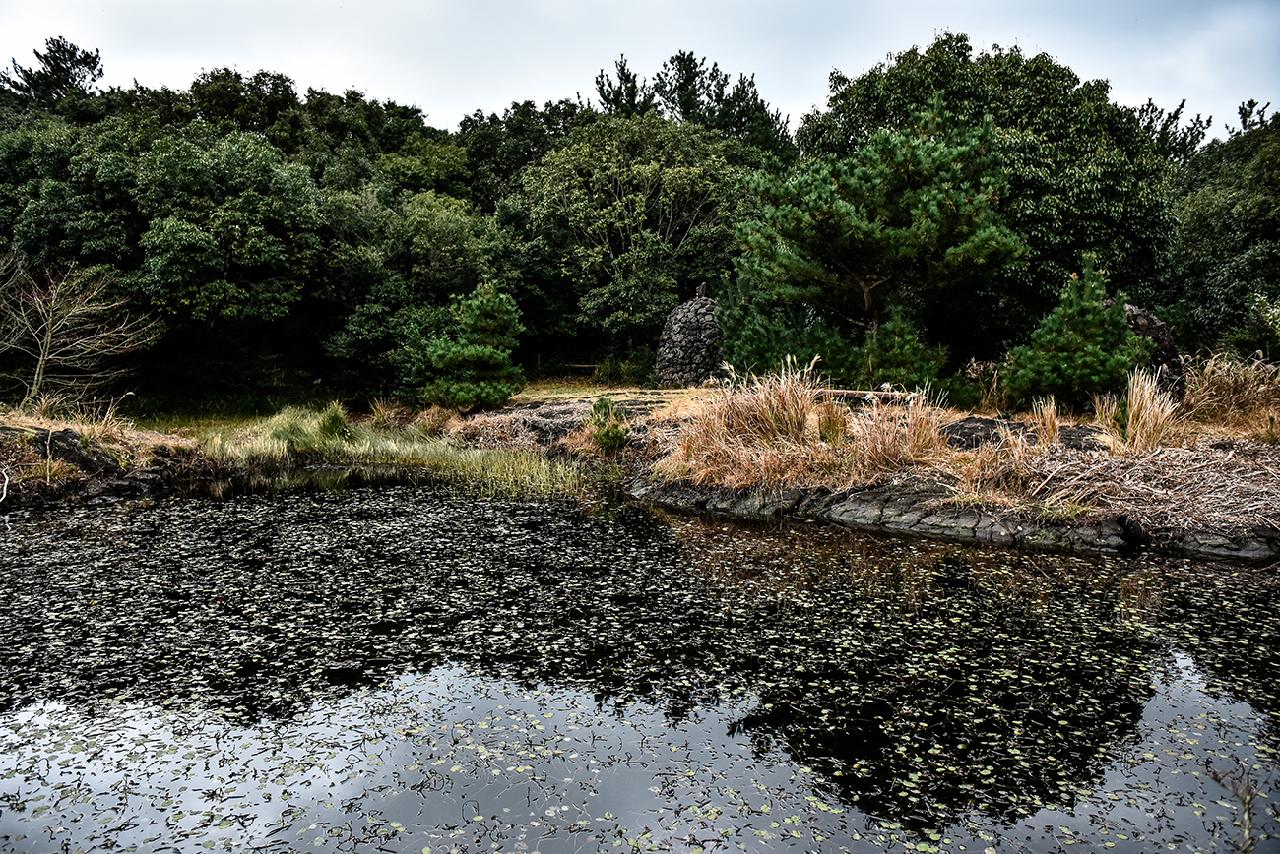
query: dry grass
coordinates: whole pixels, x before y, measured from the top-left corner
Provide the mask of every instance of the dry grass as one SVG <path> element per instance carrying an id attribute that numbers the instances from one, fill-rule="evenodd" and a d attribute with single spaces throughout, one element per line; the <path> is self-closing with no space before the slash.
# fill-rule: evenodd
<path id="1" fill-rule="evenodd" d="M 1038 442 L 1033 444 L 1024 433 L 1002 430 L 999 443 L 983 445 L 972 451 L 952 453 L 942 468 L 944 475 L 949 474 L 955 479 L 950 488 L 960 503 L 973 503 L 990 506 L 1013 507 L 1021 506 L 1029 501 L 1029 482 L 1033 474 L 1032 462 L 1046 452 L 1047 444 Z"/>
<path id="2" fill-rule="evenodd" d="M 734 487 L 818 484 L 839 488 L 889 473 L 931 464 L 947 450 L 941 429 L 946 413 L 920 396 L 892 406 L 873 402 L 867 409 L 855 410 L 825 398 L 812 363 L 802 367 L 790 362 L 778 375 L 732 377 L 705 404 L 691 412 L 659 444 L 662 455 L 654 469 L 661 477 Z"/>
<path id="3" fill-rule="evenodd" d="M 417 432 L 426 437 L 437 437 L 444 433 L 448 425 L 458 417 L 458 412 L 437 405 L 433 405 L 415 414 L 410 424 Z"/>
<path id="4" fill-rule="evenodd" d="M 1125 449 L 1130 453 L 1143 454 L 1169 443 L 1177 433 L 1180 407 L 1170 396 L 1161 390 L 1156 376 L 1149 371 L 1138 369 L 1130 373 L 1126 393 L 1126 420 L 1123 436 Z"/>
<path id="5" fill-rule="evenodd" d="M 368 417 L 369 424 L 379 430 L 391 430 L 403 428 L 413 421 L 415 416 L 412 410 L 394 401 L 385 399 L 375 399 L 370 405 L 370 411 Z"/>
<path id="6" fill-rule="evenodd" d="M 902 405 L 873 405 L 851 416 L 849 445 L 853 451 L 854 468 L 858 475 L 869 480 L 880 474 L 894 472 L 920 465 L 936 465 L 950 453 L 942 429 L 947 418 L 945 411 L 929 402 L 923 397 L 917 397 Z"/>
<path id="7" fill-rule="evenodd" d="M 1060 429 L 1056 399 L 1051 395 L 1044 398 L 1038 398 L 1032 403 L 1031 418 L 1032 429 L 1040 445 L 1045 446 L 1059 443 Z"/>
<path id="8" fill-rule="evenodd" d="M 523 419 L 502 413 L 476 415 L 466 418 L 456 417 L 445 424 L 444 431 L 448 436 L 472 447 L 487 449 L 514 449 L 536 451 L 542 447 L 542 437 Z"/>
<path id="9" fill-rule="evenodd" d="M 821 442 L 836 448 L 842 447 L 847 443 L 849 432 L 848 407 L 828 399 L 817 403 L 816 413 L 818 437 Z"/>
<path id="10" fill-rule="evenodd" d="M 1125 397 L 1121 398 L 1111 395 L 1094 396 L 1094 424 L 1104 430 L 1113 454 L 1121 455 L 1147 454 L 1160 447 L 1188 445 L 1194 441 L 1195 431 L 1188 429 L 1179 404 L 1167 393 L 1161 390 L 1156 375 L 1138 368 L 1129 375 Z"/>
<path id="11" fill-rule="evenodd" d="M 0 423 L 24 431 L 44 430 L 55 432 L 70 429 L 88 441 L 100 447 L 127 468 L 146 465 L 160 448 L 194 451 L 199 445 L 191 439 L 137 428 L 134 422 L 119 415 L 120 398 L 95 405 L 46 394 L 27 407 L 0 412 Z M 57 472 L 45 471 L 40 476 L 47 480 L 57 478 Z M 48 469 L 58 467 L 56 460 L 51 464 L 42 457 L 41 465 Z M 74 467 L 70 467 L 63 475 L 74 474 Z"/>
<path id="12" fill-rule="evenodd" d="M 1132 374 L 1125 397 L 1098 400 L 1099 416 L 1111 429 L 1114 440 L 1111 452 L 1074 450 L 1060 444 L 1060 420 L 1052 400 L 1037 402 L 1028 431 L 1002 430 L 999 441 L 968 450 L 948 447 L 942 427 L 956 415 L 920 399 L 853 410 L 822 400 L 822 389 L 811 373 L 800 370 L 768 378 L 748 377 L 727 385 L 699 409 L 688 414 L 663 435 L 655 473 L 664 478 L 732 488 L 812 486 L 840 489 L 871 485 L 892 476 L 946 486 L 955 504 L 973 504 L 1067 520 L 1098 514 L 1125 515 L 1151 527 L 1236 531 L 1254 526 L 1280 524 L 1280 451 L 1254 445 L 1249 453 L 1234 454 L 1202 447 L 1168 447 L 1186 441 L 1177 405 L 1158 388 L 1152 375 L 1139 371 Z"/>
<path id="13" fill-rule="evenodd" d="M 1200 421 L 1229 422 L 1262 411 L 1280 411 L 1280 364 L 1265 361 L 1258 357 L 1246 360 L 1225 354 L 1217 354 L 1204 359 L 1185 359 L 1185 391 L 1184 404 L 1188 417 Z"/>
<path id="14" fill-rule="evenodd" d="M 1150 528 L 1215 530 L 1229 533 L 1255 527 L 1280 525 L 1280 451 L 1258 448 L 1256 453 L 1245 455 L 1195 448 L 1160 448 L 1144 454 L 1118 457 L 1061 450 L 1031 459 L 1028 472 L 1034 482 L 1029 495 L 1038 500 L 1079 505 L 1101 512 L 1126 516 Z"/>
<path id="15" fill-rule="evenodd" d="M 715 417 L 724 430 L 747 441 L 770 442 L 779 441 L 800 443 L 804 441 L 810 417 L 814 414 L 816 395 L 821 386 L 815 373 L 816 359 L 802 367 L 789 357 L 778 374 L 737 376 L 729 367 L 729 379 L 723 387 L 724 392 L 717 402 Z"/>
<path id="16" fill-rule="evenodd" d="M 971 359 L 961 372 L 965 379 L 982 389 L 978 410 L 982 412 L 996 412 L 1003 409 L 1006 402 L 1000 375 L 1000 364 L 996 362 L 985 362 Z"/>

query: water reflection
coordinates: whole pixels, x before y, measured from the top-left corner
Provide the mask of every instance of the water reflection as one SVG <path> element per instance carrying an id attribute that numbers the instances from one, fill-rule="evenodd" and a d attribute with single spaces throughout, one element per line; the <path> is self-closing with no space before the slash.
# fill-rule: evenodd
<path id="1" fill-rule="evenodd" d="M 1252 569 L 1025 556 L 864 538 L 824 529 L 751 530 L 656 517 L 632 510 L 585 515 L 571 505 L 477 502 L 410 486 L 305 496 L 176 501 L 147 511 L 110 510 L 17 519 L 4 537 L 0 611 L 0 838 L 16 851 L 111 840 L 148 850 L 238 847 L 413 850 L 590 850 L 619 841 L 624 850 L 878 848 L 899 839 L 930 848 L 1083 845 L 1147 851 L 1157 842 L 1226 849 L 1241 843 L 1241 805 L 1213 775 L 1274 791 L 1279 614 L 1274 574 Z M 1277 832 L 1274 808 L 1265 794 L 1253 800 L 1254 835 Z"/>

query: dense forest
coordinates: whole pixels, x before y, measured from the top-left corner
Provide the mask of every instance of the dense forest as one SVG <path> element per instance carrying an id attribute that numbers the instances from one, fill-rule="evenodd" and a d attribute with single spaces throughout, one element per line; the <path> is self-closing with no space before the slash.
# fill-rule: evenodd
<path id="1" fill-rule="evenodd" d="M 719 301 L 726 356 L 739 368 L 768 369 L 788 355 L 820 362 L 838 380 L 861 383 L 940 384 L 962 402 L 967 364 L 1006 362 L 1013 395 L 1080 392 L 1079 373 L 1104 386 L 1143 357 L 1140 346 L 1115 327 L 1123 300 L 1154 310 L 1172 326 L 1184 351 L 1228 349 L 1280 358 L 1280 121 L 1255 101 L 1245 102 L 1225 138 L 1208 141 L 1210 120 L 1148 103 L 1137 109 L 1113 102 L 1107 81 L 1085 81 L 1051 57 L 998 48 L 976 52 L 964 35 L 946 34 L 853 77 L 832 72 L 826 104 L 792 125 L 758 91 L 754 79 L 682 51 L 646 76 L 621 59 L 595 79 L 595 98 L 514 102 L 500 114 L 475 111 L 451 131 L 433 128 L 419 108 L 349 92 L 299 91 L 282 72 L 204 71 L 184 90 L 101 87 L 101 55 L 57 37 L 0 76 L 0 250 L 7 259 L 3 308 L 12 401 L 89 374 L 112 380 L 128 367 L 128 387 L 191 398 L 294 388 L 367 399 L 379 395 L 472 408 L 498 404 L 533 376 L 591 363 L 604 380 L 644 382 L 651 376 L 654 346 L 669 310 L 704 286 Z M 68 342 L 22 343 L 43 328 L 31 314 L 63 305 Z"/>

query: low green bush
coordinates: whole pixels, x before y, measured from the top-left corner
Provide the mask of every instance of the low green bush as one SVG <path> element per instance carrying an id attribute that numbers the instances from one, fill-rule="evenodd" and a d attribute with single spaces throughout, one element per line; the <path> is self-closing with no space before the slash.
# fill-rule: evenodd
<path id="1" fill-rule="evenodd" d="M 594 403 L 588 425 L 591 441 L 601 452 L 611 455 L 619 453 L 630 441 L 630 430 L 620 409 L 610 397 L 600 397 Z"/>
<path id="2" fill-rule="evenodd" d="M 945 348 L 928 344 L 924 339 L 919 328 L 900 311 L 895 309 L 885 321 L 869 329 L 862 345 L 857 350 L 853 362 L 858 372 L 853 378 L 861 387 L 876 388 L 885 385 L 911 390 L 935 385 L 948 355 Z"/>

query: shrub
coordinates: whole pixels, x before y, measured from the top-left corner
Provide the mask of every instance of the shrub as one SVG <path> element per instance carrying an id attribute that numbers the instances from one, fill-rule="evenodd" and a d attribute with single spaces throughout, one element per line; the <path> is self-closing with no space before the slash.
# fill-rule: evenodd
<path id="1" fill-rule="evenodd" d="M 603 453 L 611 455 L 618 453 L 630 442 L 630 430 L 620 409 L 610 397 L 600 397 L 594 403 L 588 425 L 590 438 L 593 444 Z"/>
<path id="2" fill-rule="evenodd" d="M 1236 352 L 1242 355 L 1260 353 L 1265 358 L 1273 360 L 1280 359 L 1280 298 L 1270 299 L 1258 292 L 1250 295 L 1242 324 L 1236 331 L 1227 336 L 1226 343 Z"/>
<path id="3" fill-rule="evenodd" d="M 828 373 L 842 377 L 851 377 L 856 371 L 857 348 L 836 329 L 803 305 L 765 304 L 743 290 L 743 285 L 736 288 L 728 288 L 719 301 L 717 316 L 722 331 L 722 349 L 725 360 L 741 372 L 769 371 L 791 356 L 803 364 L 819 357 Z"/>
<path id="4" fill-rule="evenodd" d="M 854 378 L 861 384 L 872 388 L 887 385 L 912 390 L 935 384 L 947 357 L 946 348 L 931 346 L 922 338 L 919 328 L 895 308 L 886 321 L 870 328 L 862 346 L 856 351 L 855 362 L 858 372 Z"/>
<path id="5" fill-rule="evenodd" d="M 426 402 L 462 411 L 500 406 L 521 390 L 525 383 L 523 371 L 512 362 L 512 352 L 523 329 L 514 299 L 490 283 L 480 284 L 469 297 L 457 299 L 452 307 L 456 328 L 452 334 L 425 339 L 420 335 L 412 339 L 397 353 L 407 376 L 424 378 L 417 395 Z"/>
<path id="6" fill-rule="evenodd" d="M 1013 403 L 1025 404 L 1036 396 L 1053 395 L 1058 403 L 1073 407 L 1084 406 L 1093 396 L 1116 391 L 1123 387 L 1130 370 L 1145 360 L 1151 345 L 1150 341 L 1134 334 L 1127 325 L 1121 300 L 1107 302 L 1105 278 L 1088 264 L 1082 276 L 1073 276 L 1064 290 L 1059 304 L 1041 323 L 1030 344 L 1014 348 L 1008 356 L 1005 390 Z"/>

